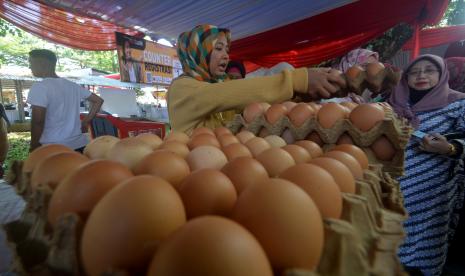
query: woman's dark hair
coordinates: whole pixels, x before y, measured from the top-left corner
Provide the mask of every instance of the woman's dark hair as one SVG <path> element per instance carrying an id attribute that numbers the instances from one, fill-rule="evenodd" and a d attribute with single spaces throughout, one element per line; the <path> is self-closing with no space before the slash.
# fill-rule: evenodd
<path id="1" fill-rule="evenodd" d="M 29 52 L 29 56 L 32 58 L 43 58 L 49 61 L 53 64 L 55 65 L 57 61 L 57 57 L 54 52 L 44 49 L 34 49 Z"/>
<path id="2" fill-rule="evenodd" d="M 246 70 L 244 64 L 240 61 L 229 61 L 228 66 L 227 64 L 226 72 L 229 72 L 230 69 L 235 68 L 239 69 L 240 72 L 242 77 L 245 78 L 246 74 Z"/>

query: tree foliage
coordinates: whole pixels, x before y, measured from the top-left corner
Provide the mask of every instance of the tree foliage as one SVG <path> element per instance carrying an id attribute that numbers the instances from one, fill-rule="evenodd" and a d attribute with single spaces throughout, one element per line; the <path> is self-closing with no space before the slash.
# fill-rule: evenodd
<path id="1" fill-rule="evenodd" d="M 385 32 L 384 34 L 365 45 L 362 47 L 374 51 L 379 53 L 380 61 L 385 62 L 389 61 L 413 35 L 413 28 L 407 24 L 402 23 Z"/>
<path id="2" fill-rule="evenodd" d="M 21 35 L 21 34 L 20 30 L 13 25 L 2 19 L 0 19 L 0 37 L 3 37 L 7 35 L 7 34 L 16 35 Z"/>
<path id="3" fill-rule="evenodd" d="M 19 29 L 0 18 L 0 65 L 7 65 L 28 66 L 28 54 L 30 50 L 39 48 L 48 49 L 54 51 L 59 58 L 57 66 L 57 71 L 64 71 L 73 69 L 92 68 L 108 72 L 118 72 L 118 63 L 116 51 L 87 51 L 74 49 L 56 44 L 48 42 Z"/>
<path id="4" fill-rule="evenodd" d="M 442 20 L 441 21 L 441 25 L 452 25 L 465 24 L 465 0 L 450 0 L 448 7 Z"/>

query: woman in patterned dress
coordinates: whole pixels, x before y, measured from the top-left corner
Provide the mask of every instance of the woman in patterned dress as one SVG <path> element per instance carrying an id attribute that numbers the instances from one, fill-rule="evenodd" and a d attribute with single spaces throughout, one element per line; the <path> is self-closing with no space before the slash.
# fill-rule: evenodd
<path id="1" fill-rule="evenodd" d="M 409 215 L 404 225 L 407 234 L 404 243 L 400 248 L 398 254 L 403 263 L 409 271 L 420 271 L 425 275 L 440 275 L 447 256 L 448 241 L 451 237 L 454 222 L 458 220 L 456 215 L 463 201 L 463 192 L 464 174 L 461 166 L 457 166 L 458 162 L 463 156 L 463 140 L 448 140 L 442 135 L 453 132 L 463 132 L 465 128 L 465 94 L 450 89 L 448 84 L 449 73 L 443 59 L 433 55 L 422 55 L 413 61 L 404 72 L 400 83 L 388 101 L 398 114 L 408 119 L 416 129 L 427 134 L 423 139 L 412 137 L 406 149 L 405 168 L 405 175 L 398 179 L 404 196 L 404 203 Z"/>

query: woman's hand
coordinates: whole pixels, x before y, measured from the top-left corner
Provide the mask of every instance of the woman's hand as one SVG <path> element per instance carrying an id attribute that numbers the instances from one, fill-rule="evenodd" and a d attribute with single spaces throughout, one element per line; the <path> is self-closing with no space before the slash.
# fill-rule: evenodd
<path id="1" fill-rule="evenodd" d="M 338 70 L 333 69 L 329 68 L 308 68 L 308 94 L 314 99 L 327 98 L 331 98 L 333 93 L 334 94 L 342 88 L 346 87 L 346 82 Z"/>
<path id="2" fill-rule="evenodd" d="M 435 133 L 433 134 L 429 134 L 424 137 L 420 145 L 420 149 L 427 152 L 442 154 L 449 154 L 450 150 L 450 144 L 444 136 L 443 136 L 439 134 Z"/>

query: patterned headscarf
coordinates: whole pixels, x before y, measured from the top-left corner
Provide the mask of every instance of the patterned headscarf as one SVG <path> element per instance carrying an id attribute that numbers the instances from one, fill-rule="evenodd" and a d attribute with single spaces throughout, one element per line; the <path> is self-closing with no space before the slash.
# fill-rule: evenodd
<path id="1" fill-rule="evenodd" d="M 209 69 L 209 57 L 213 49 L 218 38 L 221 34 L 225 35 L 229 46 L 231 39 L 230 31 L 228 29 L 224 29 L 211 25 L 198 25 L 190 31 L 180 34 L 177 43 L 177 53 L 182 65 L 184 73 L 185 74 L 194 78 L 200 81 L 204 81 L 213 83 L 223 81 L 227 74 L 221 77 L 215 77 L 210 74 Z"/>
<path id="2" fill-rule="evenodd" d="M 379 60 L 379 56 L 378 53 L 366 49 L 362 49 L 358 48 L 360 49 L 355 49 L 351 51 L 346 55 L 342 58 L 338 66 L 337 65 L 337 69 L 343 72 L 345 72 L 351 67 L 357 65 L 366 65 L 367 62 L 369 57 L 372 56 L 377 60 Z"/>
<path id="3" fill-rule="evenodd" d="M 427 111 L 442 108 L 459 99 L 465 98 L 465 94 L 456 91 L 449 88 L 449 74 L 445 62 L 441 57 L 434 55 L 428 55 L 430 54 L 420 56 L 410 63 L 404 71 L 400 82 L 393 93 L 392 93 L 388 102 L 392 105 L 397 114 L 409 120 L 416 129 L 420 123 L 418 119 L 415 115 L 415 112 Z M 438 84 L 419 101 L 411 106 L 409 105 L 410 89 L 408 83 L 407 74 L 412 66 L 419 61 L 424 59 L 428 60 L 438 65 L 441 73 Z"/>
<path id="4" fill-rule="evenodd" d="M 449 87 L 452 89 L 465 93 L 465 57 L 451 57 L 446 59 L 445 60 L 449 73 L 450 77 L 449 78 Z"/>

